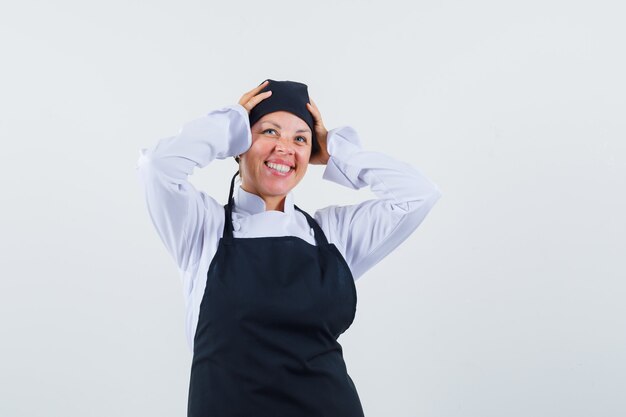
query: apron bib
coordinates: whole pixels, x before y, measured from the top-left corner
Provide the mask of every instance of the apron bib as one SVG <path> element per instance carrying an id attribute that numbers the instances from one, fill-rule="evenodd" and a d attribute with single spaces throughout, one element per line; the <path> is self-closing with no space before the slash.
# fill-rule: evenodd
<path id="1" fill-rule="evenodd" d="M 355 318 L 357 297 L 354 280 L 345 260 L 333 244 L 329 244 L 322 230 L 312 217 L 295 206 L 306 218 L 315 235 L 316 247 L 295 236 L 248 238 L 233 238 L 232 218 L 234 176 L 231 184 L 228 203 L 225 207 L 225 222 L 223 236 L 209 268 L 195 336 L 188 402 L 188 417 L 364 417 L 363 411 L 356 388 L 347 371 L 338 337 L 349 328 Z"/>

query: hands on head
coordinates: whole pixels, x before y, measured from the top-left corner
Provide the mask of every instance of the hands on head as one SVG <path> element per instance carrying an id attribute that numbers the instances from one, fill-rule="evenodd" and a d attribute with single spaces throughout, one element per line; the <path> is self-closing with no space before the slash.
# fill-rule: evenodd
<path id="1" fill-rule="evenodd" d="M 320 151 L 310 157 L 309 163 L 314 164 L 327 164 L 329 157 L 326 144 L 328 132 L 323 123 L 321 114 L 314 101 L 311 98 L 310 103 L 306 103 L 307 108 L 312 115 L 314 120 L 314 128 L 316 138 L 320 146 Z M 238 103 L 244 107 L 249 114 L 252 108 L 272 94 L 271 90 L 259 93 L 268 83 L 270 81 L 266 80 L 263 83 L 242 95 Z"/>

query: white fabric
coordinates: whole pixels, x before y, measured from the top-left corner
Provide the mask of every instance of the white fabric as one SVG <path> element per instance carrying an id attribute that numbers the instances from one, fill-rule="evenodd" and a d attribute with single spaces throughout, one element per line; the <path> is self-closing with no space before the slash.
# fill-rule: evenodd
<path id="1" fill-rule="evenodd" d="M 208 269 L 222 234 L 224 222 L 224 205 L 202 191 L 198 191 L 188 180 L 195 166 L 203 168 L 216 159 L 223 159 L 243 153 L 251 146 L 251 135 L 248 113 L 240 104 L 222 107 L 184 125 L 177 135 L 161 139 L 151 149 L 141 149 L 137 167 L 138 177 L 151 219 L 160 237 L 180 270 L 186 304 L 186 332 L 189 346 L 192 351 L 200 304 L 204 293 Z M 354 205 L 325 207 L 312 214 L 323 230 L 329 242 L 335 244 L 349 266 L 356 280 L 393 250 L 416 229 L 441 195 L 437 186 L 413 167 L 383 154 L 362 150 L 357 132 L 349 126 L 329 130 L 326 143 L 330 157 L 322 178 L 355 189 L 370 186 L 377 198 Z M 284 211 L 265 211 L 264 201 L 258 196 L 247 192 L 236 185 L 233 217 L 234 237 L 243 238 L 270 236 L 297 236 L 314 245 L 314 236 L 304 216 L 293 208 L 293 193 L 287 195 Z"/>

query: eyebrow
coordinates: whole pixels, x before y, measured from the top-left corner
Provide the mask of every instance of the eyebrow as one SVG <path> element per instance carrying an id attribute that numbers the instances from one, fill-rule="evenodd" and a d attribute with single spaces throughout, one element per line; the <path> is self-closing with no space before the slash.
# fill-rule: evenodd
<path id="1" fill-rule="evenodd" d="M 264 121 L 261 123 L 269 123 L 280 129 L 282 129 L 283 128 L 279 125 L 273 122 L 269 121 Z M 299 129 L 301 130 L 297 130 L 296 133 L 304 132 L 308 133 L 312 133 L 310 129 Z"/>

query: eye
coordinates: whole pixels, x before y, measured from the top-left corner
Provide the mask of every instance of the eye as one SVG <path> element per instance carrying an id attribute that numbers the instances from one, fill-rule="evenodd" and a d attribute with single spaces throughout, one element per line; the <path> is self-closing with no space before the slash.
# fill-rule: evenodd
<path id="1" fill-rule="evenodd" d="M 273 131 L 276 132 L 275 129 L 268 128 L 270 129 L 265 129 L 265 130 L 261 132 L 264 133 L 265 133 L 269 131 Z"/>
<path id="2" fill-rule="evenodd" d="M 300 143 L 307 143 L 307 141 L 306 137 L 301 136 L 297 136 L 299 137 L 296 137 L 296 141 L 300 141 L 298 140 L 301 139 Z"/>

